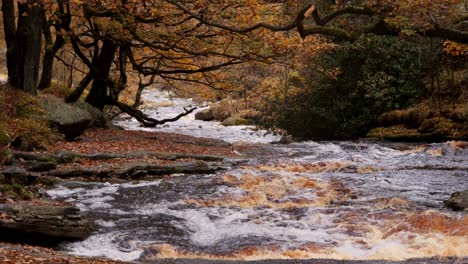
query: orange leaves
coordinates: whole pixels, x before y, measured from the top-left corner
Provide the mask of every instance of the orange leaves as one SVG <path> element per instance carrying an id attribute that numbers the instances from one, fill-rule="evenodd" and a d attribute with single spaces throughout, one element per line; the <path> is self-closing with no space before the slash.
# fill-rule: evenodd
<path id="1" fill-rule="evenodd" d="M 451 18 L 461 11 L 459 1 L 453 0 L 418 0 L 420 1 L 408 0 L 393 1 L 387 0 L 380 1 L 370 0 L 367 3 L 368 7 L 387 16 L 385 20 L 386 22 L 395 27 L 402 30 L 407 30 L 412 29 L 421 32 L 433 29 L 435 24 L 445 24 L 450 23 Z M 405 32 L 410 34 L 410 31 Z"/>
<path id="2" fill-rule="evenodd" d="M 452 41 L 451 41 L 448 40 L 443 42 L 444 51 L 448 54 L 455 57 L 468 57 L 468 45 L 464 44 L 462 44 Z"/>

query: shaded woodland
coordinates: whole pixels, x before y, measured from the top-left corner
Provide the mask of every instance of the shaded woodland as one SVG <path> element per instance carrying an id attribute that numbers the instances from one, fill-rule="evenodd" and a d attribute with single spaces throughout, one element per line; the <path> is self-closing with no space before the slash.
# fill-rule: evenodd
<path id="1" fill-rule="evenodd" d="M 9 86 L 33 95 L 54 94 L 68 103 L 83 101 L 112 118 L 122 111 L 136 118 L 145 126 L 155 126 L 174 121 L 195 110 L 191 108 L 169 120 L 157 120 L 139 111 L 142 90 L 151 86 L 174 91 L 179 96 L 195 96 L 203 100 L 230 99 L 232 112 L 244 114 L 252 123 L 300 138 L 325 139 L 342 139 L 363 137 L 373 128 L 380 126 L 415 130 L 424 139 L 442 140 L 453 138 L 465 138 L 466 122 L 467 4 L 463 1 L 446 0 L 430 1 L 223 1 L 76 1 L 68 0 L 46 1 L 40 0 L 22 1 L 4 0 L 2 4 L 3 31 L 5 55 L 4 66 Z M 5 130 L 11 141 L 19 137 L 21 125 Z M 4 119 L 18 111 L 11 106 Z M 386 131 L 379 131 L 374 136 L 386 138 Z M 37 128 L 39 135 L 48 128 Z M 420 115 L 411 114 L 411 107 Z M 409 141 L 419 137 L 408 136 Z M 399 112 L 381 116 L 395 110 Z M 41 112 L 31 109 L 34 114 Z"/>

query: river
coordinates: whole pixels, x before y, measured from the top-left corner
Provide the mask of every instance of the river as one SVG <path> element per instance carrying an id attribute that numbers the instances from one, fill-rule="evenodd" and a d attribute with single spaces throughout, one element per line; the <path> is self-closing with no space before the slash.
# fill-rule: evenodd
<path id="1" fill-rule="evenodd" d="M 304 259 L 389 260 L 401 261 L 414 258 L 447 257 L 468 257 L 468 216 L 462 212 L 454 212 L 444 208 L 443 201 L 453 192 L 468 188 L 468 150 L 459 147 L 453 142 L 434 144 L 411 144 L 357 141 L 339 142 L 304 142 L 285 145 L 268 144 L 279 139 L 262 131 L 254 131 L 247 127 L 226 127 L 214 122 L 197 121 L 192 114 L 174 123 L 151 129 L 140 127 L 134 119 L 123 118 L 116 123 L 127 129 L 165 131 L 221 139 L 238 144 L 256 144 L 255 152 L 249 153 L 249 161 L 244 164 L 216 174 L 191 176 L 175 175 L 163 180 L 145 181 L 118 184 L 110 183 L 68 182 L 48 191 L 48 196 L 76 204 L 82 211 L 97 219 L 98 229 L 91 237 L 81 242 L 69 243 L 63 246 L 64 251 L 74 255 L 103 256 L 116 260 L 135 261 L 154 261 L 167 258 L 227 260 Z M 171 98 L 168 94 L 150 90 L 144 93 L 144 100 L 150 104 L 163 107 L 145 109 L 146 113 L 157 118 L 171 117 L 179 113 L 184 106 L 195 105 L 190 99 Z"/>

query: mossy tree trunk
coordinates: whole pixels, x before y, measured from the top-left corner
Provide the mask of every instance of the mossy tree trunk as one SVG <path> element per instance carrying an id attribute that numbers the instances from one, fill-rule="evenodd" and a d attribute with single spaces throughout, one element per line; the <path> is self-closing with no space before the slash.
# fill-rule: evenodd
<path id="1" fill-rule="evenodd" d="M 5 38 L 7 45 L 7 60 L 9 83 L 16 88 L 20 89 L 32 94 L 36 94 L 40 68 L 41 55 L 42 27 L 42 15 L 43 9 L 42 0 L 17 1 L 18 17 L 17 23 L 15 23 L 15 1 L 9 0 L 2 0 L 2 9 L 4 22 Z"/>

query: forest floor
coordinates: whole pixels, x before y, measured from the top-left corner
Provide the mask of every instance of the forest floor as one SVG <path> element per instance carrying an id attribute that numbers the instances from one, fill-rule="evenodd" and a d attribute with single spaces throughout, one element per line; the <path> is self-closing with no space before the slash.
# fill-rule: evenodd
<path id="1" fill-rule="evenodd" d="M 100 152 L 113 153 L 133 153 L 139 151 L 153 151 L 192 154 L 206 154 L 213 155 L 236 156 L 234 147 L 223 141 L 205 138 L 197 138 L 185 135 L 171 133 L 157 132 L 129 131 L 118 129 L 98 129 L 86 131 L 77 141 L 71 142 L 61 141 L 50 148 L 49 152 L 64 151 L 69 151 L 85 153 L 96 153 Z"/>

